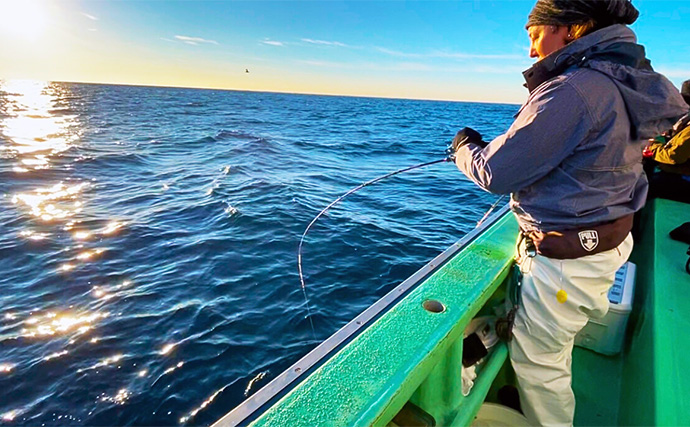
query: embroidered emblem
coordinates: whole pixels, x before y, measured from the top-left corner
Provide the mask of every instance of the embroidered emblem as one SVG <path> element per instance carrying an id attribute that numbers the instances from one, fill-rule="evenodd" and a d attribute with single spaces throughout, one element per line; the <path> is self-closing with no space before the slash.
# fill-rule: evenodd
<path id="1" fill-rule="evenodd" d="M 586 230 L 578 233 L 582 247 L 589 252 L 593 250 L 597 247 L 599 242 L 598 233 L 596 230 Z"/>

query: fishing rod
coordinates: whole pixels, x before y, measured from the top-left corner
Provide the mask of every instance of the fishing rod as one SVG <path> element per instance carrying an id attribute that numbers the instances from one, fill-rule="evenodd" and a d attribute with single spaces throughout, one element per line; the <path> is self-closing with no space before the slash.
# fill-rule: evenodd
<path id="1" fill-rule="evenodd" d="M 336 199 L 323 209 L 307 226 L 301 237 L 298 248 L 298 271 L 302 290 L 304 295 L 307 308 L 307 316 L 309 319 L 312 331 L 315 339 L 315 330 L 308 301 L 306 290 L 306 285 L 303 274 L 302 261 L 302 250 L 305 237 L 316 222 L 322 216 L 329 210 L 345 198 L 355 192 L 363 188 L 395 175 L 435 164 L 454 161 L 454 156 L 450 155 L 441 159 L 423 163 L 397 170 L 376 178 L 363 183 L 351 189 Z M 504 196 L 503 194 L 489 209 L 477 223 L 476 227 L 482 224 L 499 203 L 503 200 Z"/>
<path id="2" fill-rule="evenodd" d="M 304 280 L 302 268 L 302 249 L 304 240 L 309 231 L 319 218 L 334 206 L 348 196 L 357 191 L 365 187 L 392 176 L 405 172 L 439 163 L 451 161 L 450 157 L 441 159 L 416 165 L 404 168 L 387 174 L 363 183 L 345 193 L 333 201 L 318 214 L 309 224 L 302 235 L 298 248 L 298 270 L 302 289 L 305 289 L 306 285 Z"/>
<path id="3" fill-rule="evenodd" d="M 486 212 L 480 220 L 476 223 L 475 228 L 478 228 L 489 216 L 493 211 L 500 203 L 504 199 L 506 195 L 504 194 L 503 194 L 496 200 Z"/>

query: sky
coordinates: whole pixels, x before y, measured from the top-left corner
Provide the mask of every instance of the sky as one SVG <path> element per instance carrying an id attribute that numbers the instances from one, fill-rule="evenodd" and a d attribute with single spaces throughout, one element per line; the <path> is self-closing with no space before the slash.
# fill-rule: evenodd
<path id="1" fill-rule="evenodd" d="M 442 100 L 522 103 L 527 96 L 521 72 L 534 62 L 528 55 L 529 43 L 524 25 L 535 0 L 407 1 L 227 1 L 46 0 L 0 0 L 0 79 L 20 79 L 164 86 Z M 632 0 L 642 15 L 632 26 L 656 70 L 666 75 L 677 87 L 690 76 L 690 1 Z"/>

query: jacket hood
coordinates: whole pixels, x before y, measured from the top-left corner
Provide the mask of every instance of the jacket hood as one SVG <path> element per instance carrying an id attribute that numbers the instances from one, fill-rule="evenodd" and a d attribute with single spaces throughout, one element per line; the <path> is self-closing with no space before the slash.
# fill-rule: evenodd
<path id="1" fill-rule="evenodd" d="M 687 107 L 680 93 L 667 78 L 653 70 L 645 55 L 644 47 L 636 43 L 635 33 L 624 25 L 612 25 L 580 38 L 548 56 L 523 73 L 531 91 L 544 82 L 563 73 L 573 67 L 587 68 L 603 73 L 612 79 L 623 97 L 631 123 L 634 139 L 651 138 L 669 129 L 676 119 L 687 112 Z"/>

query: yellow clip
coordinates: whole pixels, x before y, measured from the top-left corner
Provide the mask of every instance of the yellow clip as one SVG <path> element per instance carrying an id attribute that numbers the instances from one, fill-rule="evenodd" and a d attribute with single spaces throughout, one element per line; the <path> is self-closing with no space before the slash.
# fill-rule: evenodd
<path id="1" fill-rule="evenodd" d="M 568 297 L 568 294 L 562 289 L 558 291 L 556 295 L 557 301 L 562 304 L 566 302 Z"/>

